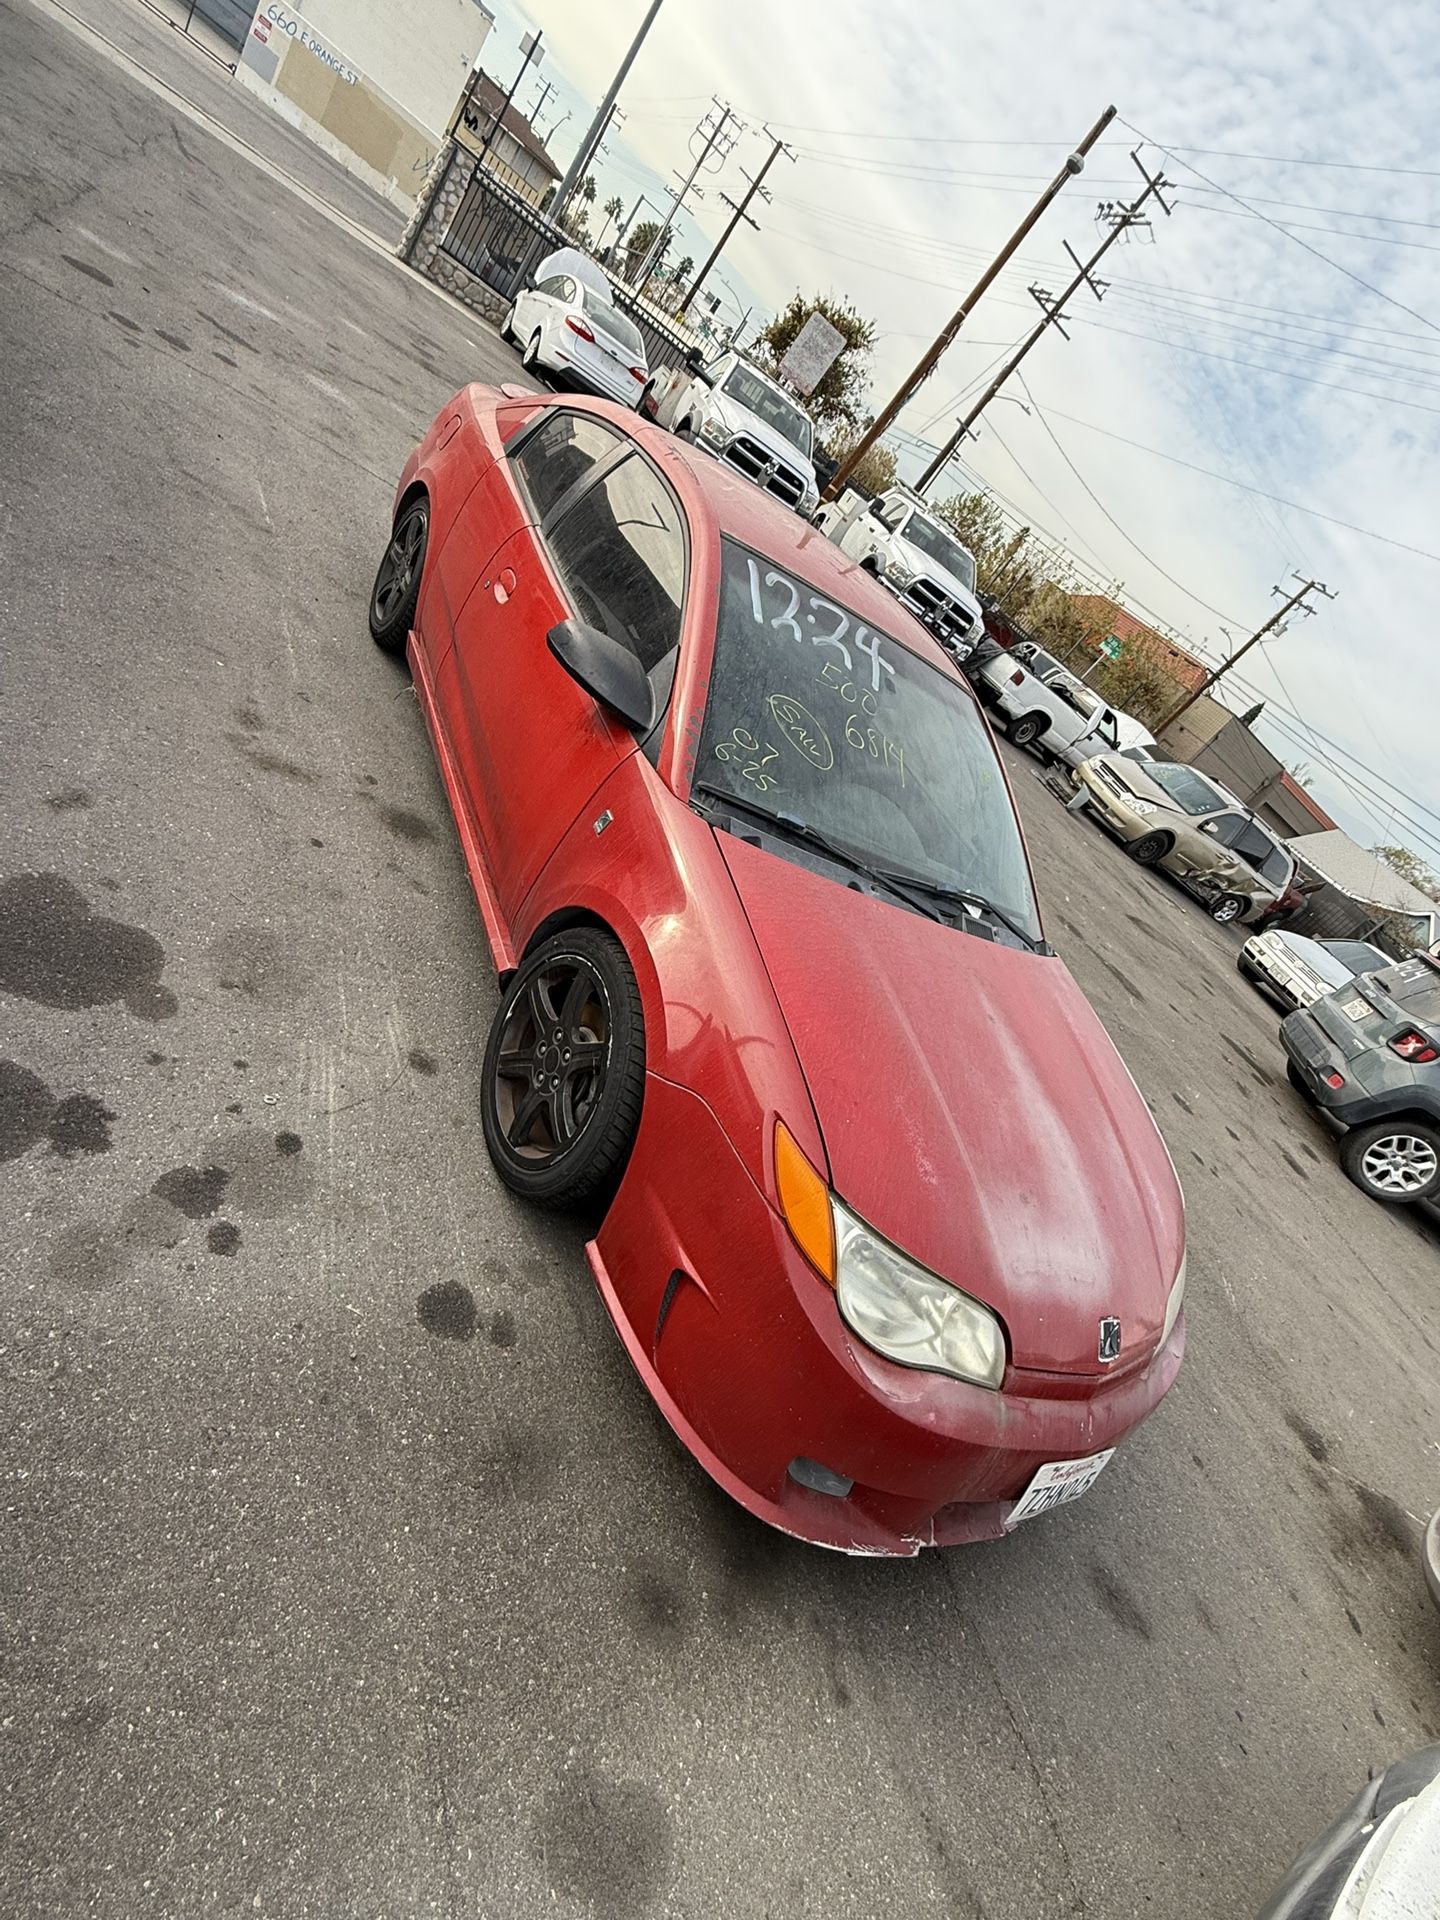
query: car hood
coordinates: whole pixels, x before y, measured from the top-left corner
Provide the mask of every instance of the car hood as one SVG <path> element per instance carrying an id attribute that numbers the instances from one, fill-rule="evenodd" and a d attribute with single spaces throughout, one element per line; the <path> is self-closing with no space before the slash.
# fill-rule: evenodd
<path id="1" fill-rule="evenodd" d="M 799 448 L 761 418 L 720 391 L 712 391 L 712 400 L 717 416 L 732 434 L 743 432 L 760 442 L 779 460 L 792 470 L 813 482 L 813 468 Z"/>
<path id="2" fill-rule="evenodd" d="M 936 581 L 951 595 L 977 618 L 983 617 L 981 606 L 973 591 L 966 586 L 962 580 L 901 534 L 894 537 L 896 546 L 902 549 L 905 562 L 911 571 Z"/>
<path id="3" fill-rule="evenodd" d="M 930 920 L 720 831 L 717 840 L 740 896 L 810 1089 L 838 1195 L 874 1227 L 919 1261 L 995 1308 L 1006 1322 L 1016 1366 L 1071 1375 L 1099 1374 L 1099 1320 L 1112 1314 L 1122 1320 L 1121 1366 L 1153 1351 L 1184 1247 L 1183 1203 L 1173 1165 L 1144 1101 L 1094 1012 L 1060 960 L 1004 947 Z"/>

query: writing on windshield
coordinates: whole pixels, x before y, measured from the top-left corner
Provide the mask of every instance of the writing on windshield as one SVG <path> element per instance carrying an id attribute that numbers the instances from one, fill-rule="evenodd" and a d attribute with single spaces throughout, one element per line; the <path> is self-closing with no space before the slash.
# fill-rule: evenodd
<path id="1" fill-rule="evenodd" d="M 786 401 L 782 395 L 738 362 L 723 383 L 722 391 L 748 411 L 755 414 L 789 441 L 808 457 L 812 447 L 812 430 L 809 418 Z"/>
<path id="2" fill-rule="evenodd" d="M 992 742 L 972 698 L 957 681 L 777 563 L 727 540 L 722 543 L 721 605 L 695 777 L 747 804 L 808 825 L 873 866 L 924 884 L 981 893 L 1039 939 L 1038 918 L 1019 829 Z"/>
<path id="3" fill-rule="evenodd" d="M 1210 783 L 1188 766 L 1167 762 L 1153 761 L 1146 764 L 1146 773 L 1186 814 L 1199 815 L 1216 811 L 1225 805 L 1225 799 Z"/>

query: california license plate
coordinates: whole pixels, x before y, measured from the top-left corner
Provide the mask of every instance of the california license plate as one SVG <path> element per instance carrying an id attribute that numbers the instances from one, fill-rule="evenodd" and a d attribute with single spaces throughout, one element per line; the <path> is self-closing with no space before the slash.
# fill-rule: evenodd
<path id="1" fill-rule="evenodd" d="M 1044 1464 L 1038 1469 L 1028 1488 L 1012 1509 L 1005 1523 L 1007 1530 L 1082 1496 L 1092 1487 L 1114 1452 L 1113 1448 L 1085 1458 Z"/>
<path id="2" fill-rule="evenodd" d="M 1367 1018 L 1373 1010 L 1370 1004 L 1365 998 L 1357 996 L 1341 1005 L 1340 1011 L 1353 1022 L 1358 1022 Z"/>

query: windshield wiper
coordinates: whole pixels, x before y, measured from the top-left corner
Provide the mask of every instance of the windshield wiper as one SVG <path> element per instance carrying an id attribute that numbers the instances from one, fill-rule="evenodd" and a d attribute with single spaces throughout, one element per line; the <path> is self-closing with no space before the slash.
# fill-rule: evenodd
<path id="1" fill-rule="evenodd" d="M 880 886 L 926 917 L 948 925 L 946 918 L 924 895 L 932 891 L 927 885 L 922 893 L 911 892 L 907 876 L 897 876 L 870 864 L 861 856 L 831 839 L 820 830 L 793 816 L 773 812 L 736 797 L 728 791 L 706 782 L 697 782 L 691 787 L 692 797 L 700 796 L 736 813 L 750 818 L 785 837 L 815 849 L 846 868 Z"/>
<path id="2" fill-rule="evenodd" d="M 882 877 L 891 882 L 898 881 L 921 890 L 936 899 L 951 902 L 991 916 L 1015 936 L 1030 950 L 1044 954 L 1051 952 L 1047 942 L 1038 939 L 1027 930 L 1006 910 L 979 892 L 940 881 L 931 881 L 915 875 L 882 873 Z"/>

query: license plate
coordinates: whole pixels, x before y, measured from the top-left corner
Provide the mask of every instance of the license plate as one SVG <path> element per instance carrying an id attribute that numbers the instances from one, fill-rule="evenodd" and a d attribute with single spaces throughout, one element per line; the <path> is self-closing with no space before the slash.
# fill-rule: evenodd
<path id="1" fill-rule="evenodd" d="M 1028 1488 L 1013 1508 L 1005 1522 L 1007 1530 L 1082 1496 L 1091 1488 L 1113 1455 L 1113 1448 L 1086 1458 L 1045 1464 L 1038 1469 Z"/>
<path id="2" fill-rule="evenodd" d="M 1370 1016 L 1373 1010 L 1369 1002 L 1364 997 L 1355 997 L 1341 1005 L 1340 1011 L 1353 1022 L 1359 1022 Z"/>

